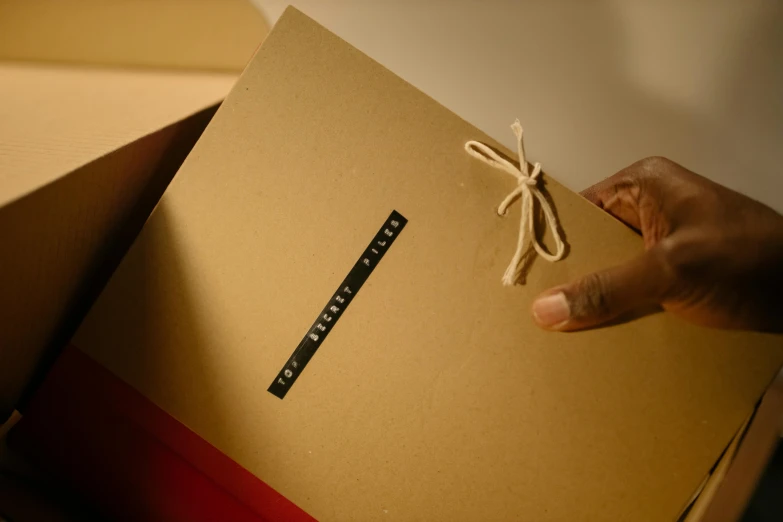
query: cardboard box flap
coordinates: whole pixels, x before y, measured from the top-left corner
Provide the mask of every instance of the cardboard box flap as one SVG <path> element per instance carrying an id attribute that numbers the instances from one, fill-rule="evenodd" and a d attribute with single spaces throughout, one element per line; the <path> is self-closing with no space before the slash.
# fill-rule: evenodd
<path id="1" fill-rule="evenodd" d="M 0 5 L 0 59 L 30 61 L 62 62 L 117 67 L 146 67 L 240 72 L 267 32 L 266 22 L 249 0 L 81 0 L 64 2 L 57 0 L 4 0 Z"/>
<path id="2" fill-rule="evenodd" d="M 213 106 L 108 152 L 71 171 L 58 172 L 54 161 L 50 172 L 61 175 L 29 194 L 0 207 L 0 243 L 4 246 L 0 259 L 0 309 L 3 319 L 0 323 L 0 421 L 16 407 L 24 407 L 19 403 L 24 391 L 32 391 L 51 360 L 67 342 L 139 231 L 181 163 L 190 151 L 217 108 Z M 44 163 L 46 153 L 53 156 L 68 150 L 66 143 L 53 141 L 64 146 L 55 150 L 29 148 L 16 158 L 30 161 L 4 165 L 18 169 L 5 174 L 26 174 Z M 14 189 L 13 180 L 32 181 L 28 178 L 2 175 L 0 182 Z M 89 135 L 85 135 L 84 145 L 90 143 Z M 35 152 L 44 157 L 35 162 Z M 66 132 L 64 138 L 74 138 Z"/>
<path id="3" fill-rule="evenodd" d="M 534 260 L 525 285 L 506 289 L 499 282 L 516 243 L 518 206 L 503 220 L 494 210 L 515 183 L 508 176 L 468 157 L 462 146 L 471 139 L 497 143 L 296 10 L 287 9 L 192 152 L 74 339 L 74 344 L 318 520 L 672 520 L 677 517 L 783 362 L 781 339 L 771 335 L 702 329 L 661 313 L 629 323 L 573 334 L 550 333 L 535 327 L 528 312 L 532 298 L 547 287 L 635 256 L 643 246 L 635 234 L 547 176 L 546 181 L 571 250 L 565 260 L 554 264 Z M 393 209 L 409 221 L 283 400 L 266 391 L 301 340 L 316 328 L 314 323 Z"/>
<path id="4" fill-rule="evenodd" d="M 0 259 L 3 294 L 0 307 L 6 320 L 0 328 L 0 420 L 17 404 L 20 391 L 43 356 L 54 354 L 74 328 L 61 325 L 77 323 L 99 279 L 95 274 L 112 268 L 106 264 L 110 250 L 122 251 L 127 242 L 116 237 L 130 219 L 144 219 L 175 170 L 184 149 L 189 148 L 227 92 L 266 32 L 262 16 L 247 2 L 240 0 L 153 1 L 91 0 L 69 2 L 8 0 L 0 3 L 0 231 L 6 251 Z"/>
<path id="5" fill-rule="evenodd" d="M 226 73 L 117 71 L 67 67 L 0 63 L 0 206 L 5 205 L 63 176 L 93 160 L 222 100 L 236 79 L 235 75 Z"/>

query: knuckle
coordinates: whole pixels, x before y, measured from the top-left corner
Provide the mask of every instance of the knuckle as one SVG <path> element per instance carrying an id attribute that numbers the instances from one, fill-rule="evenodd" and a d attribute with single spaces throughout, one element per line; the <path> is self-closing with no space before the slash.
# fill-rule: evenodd
<path id="1" fill-rule="evenodd" d="M 639 161 L 632 166 L 634 172 L 638 178 L 645 180 L 655 180 L 672 172 L 678 166 L 674 161 L 662 156 L 650 156 Z"/>
<path id="2" fill-rule="evenodd" d="M 655 258 L 662 275 L 660 293 L 662 297 L 673 298 L 687 293 L 696 286 L 710 277 L 712 271 L 710 259 L 715 256 L 709 241 L 705 241 L 701 238 L 676 236 L 665 238 L 655 247 Z"/>
<path id="3" fill-rule="evenodd" d="M 669 168 L 676 164 L 671 160 L 662 156 L 651 156 L 643 159 L 638 162 L 638 166 L 643 170 L 649 172 L 659 172 Z"/>
<path id="4" fill-rule="evenodd" d="M 664 238 L 658 243 L 656 250 L 657 254 L 656 258 L 663 270 L 674 279 L 681 279 L 690 275 L 695 271 L 701 269 L 704 264 L 704 258 L 709 249 L 709 243 L 695 237 L 683 237 L 684 233 Z"/>
<path id="5" fill-rule="evenodd" d="M 607 283 L 605 275 L 601 273 L 594 273 L 584 277 L 580 282 L 577 289 L 577 297 L 574 301 L 573 306 L 572 315 L 577 318 L 605 318 L 611 316 L 611 301 L 609 293 L 609 286 Z"/>
<path id="6" fill-rule="evenodd" d="M 681 247 L 677 242 L 673 242 L 668 238 L 664 238 L 650 252 L 655 272 L 660 275 L 656 278 L 658 282 L 657 295 L 659 299 L 663 299 L 675 293 L 676 289 L 682 287 L 681 282 L 687 278 L 687 270 Z"/>

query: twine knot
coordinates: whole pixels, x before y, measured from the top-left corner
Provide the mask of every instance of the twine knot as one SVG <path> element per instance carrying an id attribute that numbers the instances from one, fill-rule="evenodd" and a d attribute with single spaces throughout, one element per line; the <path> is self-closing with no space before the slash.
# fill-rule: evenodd
<path id="1" fill-rule="evenodd" d="M 557 219 L 549 203 L 544 196 L 538 186 L 541 170 L 541 164 L 536 162 L 531 173 L 525 157 L 522 126 L 517 119 L 511 127 L 516 137 L 519 159 L 519 167 L 499 155 L 489 146 L 474 140 L 468 141 L 465 145 L 465 149 L 470 155 L 495 168 L 505 171 L 517 179 L 517 187 L 502 201 L 497 210 L 499 215 L 505 216 L 510 205 L 520 197 L 522 203 L 519 233 L 516 251 L 503 277 L 502 281 L 505 286 L 513 286 L 519 279 L 528 236 L 534 248 L 539 255 L 551 262 L 559 261 L 565 253 L 565 245 L 560 235 Z M 534 200 L 538 200 L 556 244 L 556 252 L 552 255 L 542 247 L 535 234 L 534 221 Z"/>

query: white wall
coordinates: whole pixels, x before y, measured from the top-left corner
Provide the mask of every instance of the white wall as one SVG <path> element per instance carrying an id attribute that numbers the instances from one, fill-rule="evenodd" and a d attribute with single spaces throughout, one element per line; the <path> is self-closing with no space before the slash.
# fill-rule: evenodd
<path id="1" fill-rule="evenodd" d="M 294 0 L 297 7 L 366 53 L 483 130 L 510 146 L 514 145 L 508 125 L 518 116 L 525 127 L 529 158 L 542 163 L 547 172 L 574 189 L 582 189 L 646 155 L 663 155 L 783 211 L 783 2 L 756 0 L 523 0 L 517 1 L 419 0 Z M 254 0 L 272 24 L 284 9 L 286 1 Z"/>

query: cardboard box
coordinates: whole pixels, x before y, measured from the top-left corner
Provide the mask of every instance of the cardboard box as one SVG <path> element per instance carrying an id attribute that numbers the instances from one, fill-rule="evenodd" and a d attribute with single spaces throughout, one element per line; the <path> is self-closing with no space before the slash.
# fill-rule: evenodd
<path id="1" fill-rule="evenodd" d="M 94 0 L 63 2 L 52 0 L 8 0 L 0 3 L 0 246 L 0 316 L 0 420 L 5 420 L 27 390 L 33 389 L 40 371 L 70 336 L 181 163 L 267 31 L 263 19 L 250 4 L 241 0 L 160 1 Z"/>
<path id="2" fill-rule="evenodd" d="M 518 220 L 496 216 L 497 203 L 514 187 L 511 178 L 468 157 L 462 146 L 473 138 L 512 153 L 297 11 L 289 8 L 256 54 L 192 152 L 13 433 L 15 440 L 117 520 L 580 520 L 675 520 L 685 509 L 783 362 L 781 339 L 767 334 L 705 330 L 662 313 L 574 335 L 537 330 L 527 315 L 532 298 L 547 287 L 635 255 L 643 246 L 635 234 L 547 176 L 545 181 L 570 247 L 566 259 L 554 265 L 534 259 L 523 287 L 503 288 L 499 280 L 515 245 Z M 349 303 L 315 355 L 282 400 L 267 389 L 286 375 L 287 361 L 302 340 L 318 333 L 325 305 L 340 308 L 339 297 Z M 355 297 L 345 292 L 344 278 L 376 241 L 397 232 L 392 220 L 405 227 Z M 54 443 L 51 426 L 61 427 Z"/>

